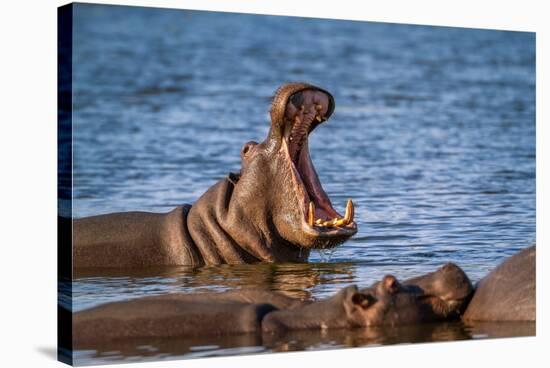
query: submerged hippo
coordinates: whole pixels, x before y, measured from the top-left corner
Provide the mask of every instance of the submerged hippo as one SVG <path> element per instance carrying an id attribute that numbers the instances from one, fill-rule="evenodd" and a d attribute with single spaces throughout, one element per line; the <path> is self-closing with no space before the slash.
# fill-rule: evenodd
<path id="1" fill-rule="evenodd" d="M 439 309 L 433 307 L 432 300 L 416 285 L 401 285 L 395 277 L 388 275 L 371 287 L 360 292 L 356 286 L 346 287 L 331 297 L 320 301 L 305 301 L 288 297 L 276 292 L 244 289 L 221 293 L 171 294 L 110 303 L 83 311 L 74 314 L 73 326 L 75 345 L 132 337 L 176 337 L 218 335 L 258 332 L 270 334 L 294 330 L 350 328 L 389 325 L 393 326 L 443 320 L 453 317 L 454 313 L 438 313 Z M 421 281 L 426 284 L 430 279 L 438 282 L 436 278 L 431 274 Z M 440 290 L 446 295 L 452 295 L 454 290 Z M 453 288 L 452 283 L 443 283 L 449 288 Z"/>
<path id="2" fill-rule="evenodd" d="M 260 331 L 262 318 L 272 310 L 295 309 L 311 302 L 286 296 L 277 292 L 246 288 L 222 292 L 214 292 L 187 294 L 171 294 L 146 297 L 125 301 L 109 303 L 73 314 L 73 327 L 74 342 L 78 345 L 108 340 L 113 340 L 130 337 L 187 337 L 247 333 Z"/>
<path id="3" fill-rule="evenodd" d="M 334 99 L 330 93 L 313 85 L 300 83 L 282 85 L 276 93 L 270 108 L 271 126 L 266 139 L 262 143 L 248 142 L 241 149 L 242 166 L 239 174 L 230 174 L 206 191 L 194 205 L 184 205 L 164 214 L 140 212 L 115 213 L 73 220 L 73 264 L 75 268 L 98 267 L 141 267 L 159 265 L 210 265 L 226 263 L 233 264 L 260 262 L 306 262 L 311 249 L 336 247 L 357 232 L 352 201 L 348 200 L 344 216 L 337 212 L 322 187 L 309 155 L 308 136 L 319 125 L 328 119 L 334 111 Z"/>
<path id="4" fill-rule="evenodd" d="M 536 321 L 536 246 L 531 246 L 510 257 L 479 281 L 474 294 L 463 316 L 464 321 Z"/>
<path id="5" fill-rule="evenodd" d="M 423 297 L 425 302 L 429 307 L 432 313 L 439 319 L 457 318 L 462 315 L 473 293 L 474 289 L 470 280 L 466 274 L 460 267 L 453 263 L 448 263 L 433 272 L 404 281 L 405 287 L 416 289 Z"/>
<path id="6" fill-rule="evenodd" d="M 380 281 L 367 288 L 359 290 L 354 286 L 347 287 L 329 299 L 301 306 L 292 310 L 286 310 L 274 311 L 266 315 L 262 323 L 262 331 L 276 333 L 305 329 L 323 329 L 380 326 L 395 326 L 448 320 L 458 318 L 473 290 L 471 283 L 465 273 L 457 266 L 453 264 L 447 264 L 435 272 L 424 275 L 401 283 L 392 275 L 387 275 Z"/>
<path id="7" fill-rule="evenodd" d="M 179 337 L 214 336 L 256 332 L 260 330 L 263 317 L 269 312 L 276 309 L 272 304 L 254 304 L 231 301 L 196 301 L 182 300 L 168 296 L 156 298 L 145 298 L 134 300 L 107 304 L 93 309 L 75 313 L 73 320 L 73 343 L 78 348 L 97 342 L 130 338 L 156 338 Z"/>

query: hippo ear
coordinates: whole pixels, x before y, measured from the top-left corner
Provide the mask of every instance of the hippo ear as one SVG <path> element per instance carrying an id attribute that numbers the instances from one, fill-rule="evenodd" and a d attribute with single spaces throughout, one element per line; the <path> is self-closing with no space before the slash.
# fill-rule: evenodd
<path id="1" fill-rule="evenodd" d="M 384 290 L 390 294 L 394 294 L 398 292 L 400 290 L 401 286 L 397 279 L 394 276 L 390 275 L 385 275 L 382 281 L 382 284 L 384 288 Z"/>
<path id="2" fill-rule="evenodd" d="M 365 309 L 369 307 L 375 302 L 375 298 L 370 294 L 366 294 L 361 292 L 357 292 L 352 295 L 352 296 L 351 300 L 353 304 Z"/>

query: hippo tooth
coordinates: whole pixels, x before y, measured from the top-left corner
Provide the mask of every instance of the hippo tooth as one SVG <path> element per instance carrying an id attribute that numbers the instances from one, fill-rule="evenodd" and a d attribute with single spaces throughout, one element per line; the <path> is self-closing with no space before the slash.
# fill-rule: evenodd
<path id="1" fill-rule="evenodd" d="M 345 219 L 335 219 L 334 224 L 334 225 L 339 226 L 346 225 Z"/>
<path id="2" fill-rule="evenodd" d="M 347 224 L 351 223 L 353 221 L 354 215 L 354 207 L 353 203 L 351 199 L 348 199 L 344 218 L 344 222 Z"/>
<path id="3" fill-rule="evenodd" d="M 311 226 L 315 225 L 314 224 L 314 220 L 315 206 L 313 201 L 310 201 L 309 205 L 308 218 L 308 224 Z"/>

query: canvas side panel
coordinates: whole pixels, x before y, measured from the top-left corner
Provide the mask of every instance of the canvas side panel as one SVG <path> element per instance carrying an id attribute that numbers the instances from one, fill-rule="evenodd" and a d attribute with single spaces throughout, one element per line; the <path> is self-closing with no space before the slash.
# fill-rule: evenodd
<path id="1" fill-rule="evenodd" d="M 73 5 L 69 4 L 58 8 L 58 153 L 58 270 L 58 361 L 73 365 L 72 330 L 72 150 L 72 139 L 73 135 L 72 122 L 72 77 Z"/>

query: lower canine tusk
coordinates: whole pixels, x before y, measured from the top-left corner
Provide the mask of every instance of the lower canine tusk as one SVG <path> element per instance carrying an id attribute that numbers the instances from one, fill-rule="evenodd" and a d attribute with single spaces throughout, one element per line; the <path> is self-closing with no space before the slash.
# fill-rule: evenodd
<path id="1" fill-rule="evenodd" d="M 311 226 L 315 225 L 314 224 L 314 220 L 315 206 L 313 201 L 310 201 L 309 205 L 308 218 L 308 224 Z"/>
<path id="2" fill-rule="evenodd" d="M 344 219 L 338 219 L 333 222 L 333 223 L 335 226 L 339 226 L 346 225 L 346 223 Z"/>
<path id="3" fill-rule="evenodd" d="M 346 208 L 344 219 L 345 223 L 348 224 L 352 222 L 354 217 L 354 207 L 353 203 L 351 199 L 348 199 L 347 203 Z"/>

